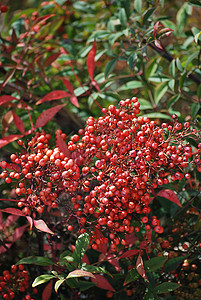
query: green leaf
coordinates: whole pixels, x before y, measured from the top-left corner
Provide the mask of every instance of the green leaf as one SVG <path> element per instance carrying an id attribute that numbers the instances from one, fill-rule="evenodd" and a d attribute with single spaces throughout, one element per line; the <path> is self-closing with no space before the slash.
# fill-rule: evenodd
<path id="1" fill-rule="evenodd" d="M 191 107 L 191 115 L 193 119 L 196 117 L 199 111 L 201 106 L 200 103 L 193 103 Z"/>
<path id="2" fill-rule="evenodd" d="M 87 86 L 83 87 L 79 87 L 74 90 L 74 93 L 76 97 L 81 96 L 81 95 L 86 93 L 89 89 L 89 87 Z"/>
<path id="3" fill-rule="evenodd" d="M 197 0 L 192 0 L 187 2 L 189 3 L 189 4 L 194 6 L 201 7 L 201 2 Z"/>
<path id="4" fill-rule="evenodd" d="M 136 64 L 137 60 L 137 55 L 138 54 L 134 53 L 130 55 L 128 59 L 128 65 L 131 71 L 133 72 L 135 64 Z"/>
<path id="5" fill-rule="evenodd" d="M 157 63 L 157 57 L 156 57 L 147 64 L 145 73 L 146 79 L 148 79 L 155 74 L 155 73 L 157 69 L 158 64 Z"/>
<path id="6" fill-rule="evenodd" d="M 143 299 L 144 300 L 155 300 L 156 299 L 153 294 L 153 292 L 152 294 L 149 290 L 145 295 Z"/>
<path id="7" fill-rule="evenodd" d="M 119 88 L 118 87 L 118 91 L 127 90 L 138 88 L 140 88 L 144 86 L 144 85 L 141 81 L 133 80 L 135 81 L 130 81 L 123 85 Z"/>
<path id="8" fill-rule="evenodd" d="M 149 76 L 149 81 L 153 82 L 158 83 L 166 82 L 170 80 L 170 77 L 166 77 L 168 76 L 157 74 L 159 75 L 154 75 L 150 77 Z"/>
<path id="9" fill-rule="evenodd" d="M 196 51 L 196 52 L 190 55 L 185 64 L 185 69 L 191 61 L 196 57 L 198 57 L 199 53 L 199 51 Z"/>
<path id="10" fill-rule="evenodd" d="M 48 258 L 47 257 L 33 256 L 29 256 L 31 257 L 24 258 L 17 262 L 16 265 L 23 264 L 33 264 L 37 265 L 46 266 L 54 265 L 54 262 Z"/>
<path id="11" fill-rule="evenodd" d="M 158 294 L 167 293 L 173 291 L 179 287 L 180 285 L 176 283 L 169 282 L 165 282 L 161 284 L 154 288 L 153 291 Z"/>
<path id="12" fill-rule="evenodd" d="M 177 23 L 177 30 L 179 33 L 182 32 L 187 22 L 187 19 L 190 14 L 191 14 L 192 8 L 187 4 L 189 3 L 184 3 L 181 7 L 177 13 L 176 17 Z"/>
<path id="13" fill-rule="evenodd" d="M 136 269 L 133 269 L 129 270 L 126 277 L 123 285 L 125 285 L 129 283 L 138 279 L 140 275 L 139 274 Z"/>
<path id="14" fill-rule="evenodd" d="M 156 88 L 154 92 L 154 101 L 157 106 L 158 104 L 167 91 L 168 90 L 168 86 L 166 82 L 159 84 Z"/>
<path id="15" fill-rule="evenodd" d="M 66 279 L 61 279 L 57 281 L 56 282 L 54 288 L 56 292 L 57 293 L 60 286 Z"/>
<path id="16" fill-rule="evenodd" d="M 172 77 L 175 78 L 175 59 L 173 59 L 169 66 L 169 72 Z"/>
<path id="17" fill-rule="evenodd" d="M 78 269 L 76 270 L 75 270 L 69 273 L 67 277 L 65 278 L 67 279 L 77 277 L 90 277 L 95 278 L 95 276 L 90 272 Z"/>
<path id="18" fill-rule="evenodd" d="M 78 237 L 78 238 L 76 242 L 75 249 L 73 253 L 73 258 L 74 258 L 76 263 L 77 263 L 78 266 L 80 262 L 81 263 L 83 257 L 88 248 L 89 243 L 90 239 L 90 238 L 89 234 L 85 233 L 84 233 L 82 234 Z"/>
<path id="19" fill-rule="evenodd" d="M 109 61 L 106 66 L 105 69 L 105 77 L 106 79 L 108 75 L 112 72 L 116 65 L 117 61 L 117 59 L 112 59 L 114 60 Z"/>
<path id="20" fill-rule="evenodd" d="M 126 27 L 127 23 L 127 18 L 126 13 L 124 8 L 121 8 L 119 14 L 119 18 L 122 26 L 125 27 Z"/>
<path id="21" fill-rule="evenodd" d="M 155 11 L 157 9 L 155 8 L 151 8 L 149 9 L 145 12 L 145 13 L 143 17 L 143 26 Z"/>
<path id="22" fill-rule="evenodd" d="M 60 259 L 64 259 L 62 258 L 66 256 L 71 256 L 72 258 L 72 252 L 69 250 L 68 250 L 64 251 L 64 252 L 60 254 Z"/>
<path id="23" fill-rule="evenodd" d="M 79 289 L 82 291 L 84 291 L 92 287 L 96 286 L 96 283 L 84 281 L 81 281 L 80 279 L 79 284 Z"/>
<path id="24" fill-rule="evenodd" d="M 142 6 L 142 1 L 140 0 L 135 0 L 134 3 L 134 7 L 138 14 L 141 14 Z"/>
<path id="25" fill-rule="evenodd" d="M 196 34 L 194 38 L 195 38 L 195 41 L 198 45 L 198 41 L 201 35 L 201 30 L 200 32 Z"/>
<path id="26" fill-rule="evenodd" d="M 74 262 L 74 258 L 71 256 L 65 256 L 61 259 L 63 259 L 63 261 L 72 262 Z"/>
<path id="27" fill-rule="evenodd" d="M 107 271 L 103 268 L 102 267 L 98 267 L 93 265 L 87 265 L 83 264 L 81 268 L 82 270 L 91 272 L 92 273 L 103 273 L 108 275 L 112 277 L 112 275 Z"/>
<path id="28" fill-rule="evenodd" d="M 167 106 L 169 108 L 175 104 L 179 99 L 180 98 L 180 94 L 177 94 L 173 96 L 169 99 Z"/>
<path id="29" fill-rule="evenodd" d="M 200 84 L 197 90 L 197 96 L 200 101 L 201 95 L 201 84 Z"/>
<path id="30" fill-rule="evenodd" d="M 62 6 L 66 1 L 67 0 L 55 0 L 55 2 Z"/>
<path id="31" fill-rule="evenodd" d="M 145 115 L 149 118 L 156 118 L 161 119 L 159 118 L 164 119 L 171 119 L 169 120 L 173 119 L 168 115 L 161 113 L 156 112 L 154 113 L 149 113 Z"/>
<path id="32" fill-rule="evenodd" d="M 178 69 L 178 70 L 182 72 L 183 70 L 183 68 L 180 61 L 178 57 L 176 59 L 176 65 Z"/>
<path id="33" fill-rule="evenodd" d="M 153 107 L 150 101 L 144 100 L 146 99 L 139 98 L 138 101 L 140 104 L 140 110 L 154 109 L 153 108 Z"/>
<path id="34" fill-rule="evenodd" d="M 187 71 L 180 77 L 179 82 L 179 86 L 181 91 L 182 90 L 184 83 L 185 80 L 187 76 L 188 72 Z"/>
<path id="35" fill-rule="evenodd" d="M 48 281 L 51 279 L 55 278 L 55 277 L 54 275 L 44 274 L 45 275 L 41 275 L 37 277 L 34 281 L 32 285 L 32 287 L 35 287 Z"/>
<path id="36" fill-rule="evenodd" d="M 184 256 L 182 257 L 176 257 L 168 260 L 165 265 L 164 267 L 164 271 L 166 272 L 170 272 L 176 269 L 187 257 L 188 256 Z"/>
<path id="37" fill-rule="evenodd" d="M 168 84 L 169 88 L 173 91 L 174 91 L 175 81 L 174 79 L 173 79 L 169 81 Z"/>
<path id="38" fill-rule="evenodd" d="M 151 258 L 150 260 L 144 262 L 145 271 L 151 272 L 155 272 L 156 270 L 160 269 L 163 264 L 164 264 L 167 259 L 166 257 L 153 257 L 155 258 Z"/>

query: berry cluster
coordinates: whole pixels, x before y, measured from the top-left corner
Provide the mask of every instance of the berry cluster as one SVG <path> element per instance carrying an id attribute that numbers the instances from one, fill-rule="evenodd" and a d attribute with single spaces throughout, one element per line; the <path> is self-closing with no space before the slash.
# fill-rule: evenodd
<path id="1" fill-rule="evenodd" d="M 140 247 L 145 249 L 148 232 L 153 228 L 156 233 L 163 233 L 163 228 L 156 216 L 148 217 L 151 210 L 149 204 L 155 194 L 155 190 L 172 182 L 185 178 L 190 181 L 191 175 L 183 170 L 191 163 L 197 165 L 197 170 L 201 172 L 201 162 L 200 158 L 201 144 L 198 145 L 198 149 L 193 153 L 190 145 L 184 139 L 190 136 L 197 140 L 198 133 L 195 129 L 191 129 L 188 121 L 183 125 L 177 121 L 177 116 L 173 115 L 172 126 L 165 123 L 159 125 L 145 116 L 136 117 L 140 112 L 140 104 L 137 97 L 120 101 L 118 109 L 113 105 L 109 106 L 108 110 L 102 109 L 104 115 L 96 120 L 92 117 L 88 118 L 85 129 L 79 130 L 79 134 L 73 135 L 67 144 L 64 142 L 67 136 L 60 131 L 56 132 L 59 137 L 57 147 L 52 150 L 47 146 L 51 136 L 42 132 L 35 135 L 26 148 L 22 141 L 17 142 L 23 147 L 25 153 L 11 155 L 12 164 L 1 161 L 1 167 L 5 169 L 0 175 L 9 184 L 14 178 L 19 182 L 15 192 L 19 197 L 18 207 L 23 207 L 24 214 L 32 213 L 34 207 L 41 214 L 46 206 L 56 208 L 59 195 L 64 192 L 81 227 L 80 232 L 84 232 L 87 227 L 94 230 L 92 248 L 97 250 L 102 243 L 109 244 L 111 251 L 116 251 L 118 244 L 126 245 L 125 234 L 140 231 L 144 231 L 144 239 Z M 73 226 L 69 223 L 68 230 L 73 230 Z M 13 168 L 12 173 L 7 171 L 8 167 Z M 101 231 L 101 235 L 97 233 Z"/>
<path id="2" fill-rule="evenodd" d="M 23 295 L 23 297 L 19 299 L 28 300 L 35 300 L 28 294 L 26 295 L 27 290 L 29 287 L 29 276 L 26 270 L 24 270 L 24 265 L 18 265 L 20 266 L 12 265 L 9 272 L 9 270 L 4 270 L 2 276 L 0 276 L 0 295 L 3 299 L 7 300 L 16 299 L 19 295 Z M 38 291 L 35 287 L 33 290 L 34 295 L 35 293 L 36 295 Z"/>

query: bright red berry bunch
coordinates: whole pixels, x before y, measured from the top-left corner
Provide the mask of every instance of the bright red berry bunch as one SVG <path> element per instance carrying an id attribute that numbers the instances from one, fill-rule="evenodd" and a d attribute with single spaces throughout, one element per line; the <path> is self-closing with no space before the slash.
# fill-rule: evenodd
<path id="1" fill-rule="evenodd" d="M 119 109 L 112 105 L 107 109 L 103 109 L 104 116 L 100 117 L 96 120 L 92 117 L 88 118 L 85 129 L 79 131 L 79 135 L 75 134 L 66 145 L 65 141 L 66 137 L 61 131 L 57 131 L 57 147 L 51 150 L 48 145 L 50 135 L 43 132 L 35 135 L 26 148 L 22 141 L 18 141 L 24 150 L 19 156 L 11 154 L 12 165 L 1 161 L 1 167 L 5 169 L 0 176 L 9 184 L 13 179 L 19 182 L 15 192 L 20 198 L 18 205 L 26 214 L 31 213 L 34 207 L 41 214 L 46 206 L 56 208 L 59 195 L 64 193 L 71 204 L 71 210 L 75 212 L 66 217 L 70 220 L 73 215 L 78 219 L 82 232 L 88 228 L 95 229 L 92 244 L 93 249 L 97 249 L 103 244 L 109 244 L 112 251 L 116 251 L 118 244 L 126 245 L 125 234 L 142 231 L 144 235 L 144 240 L 141 247 L 146 247 L 147 234 L 153 229 L 158 233 L 163 233 L 163 228 L 156 216 L 148 217 L 151 211 L 149 204 L 155 194 L 155 190 L 172 182 L 185 178 L 190 180 L 191 175 L 185 171 L 189 164 L 197 166 L 199 172 L 201 168 L 201 162 L 200 158 L 201 144 L 194 153 L 190 145 L 185 141 L 186 137 L 198 138 L 198 133 L 195 129 L 191 129 L 188 121 L 183 125 L 177 122 L 177 118 L 174 114 L 172 125 L 164 123 L 160 125 L 145 116 L 136 117 L 140 112 L 140 104 L 135 96 L 134 98 L 119 102 Z M 73 226 L 69 223 L 68 229 L 73 231 Z M 11 168 L 15 171 L 8 173 L 7 168 Z"/>
<path id="2" fill-rule="evenodd" d="M 29 277 L 28 272 L 24 269 L 24 265 L 18 265 L 20 266 L 12 265 L 9 272 L 9 270 L 4 270 L 2 276 L 0 276 L 0 295 L 3 299 L 7 300 L 16 299 L 19 295 L 23 295 L 24 296 L 20 299 L 27 300 L 34 300 L 28 293 L 26 296 L 27 290 L 29 287 Z M 33 293 L 37 294 L 37 289 L 33 289 Z"/>

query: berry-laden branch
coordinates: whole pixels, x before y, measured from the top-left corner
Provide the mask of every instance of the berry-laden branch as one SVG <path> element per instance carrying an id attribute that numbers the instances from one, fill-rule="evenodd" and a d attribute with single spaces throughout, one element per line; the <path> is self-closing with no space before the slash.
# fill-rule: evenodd
<path id="1" fill-rule="evenodd" d="M 27 215 L 35 216 L 44 212 L 47 207 L 47 212 L 52 208 L 62 209 L 63 214 L 68 221 L 68 231 L 74 230 L 72 220 L 77 219 L 80 229 L 80 233 L 91 230 L 91 247 L 106 252 L 108 248 L 115 253 L 118 245 L 126 246 L 126 235 L 141 231 L 144 237 L 139 247 L 146 250 L 147 244 L 151 242 L 151 238 L 146 242 L 147 236 L 151 237 L 152 230 L 160 234 L 164 230 L 156 216 L 149 217 L 151 210 L 149 205 L 153 198 L 156 189 L 163 189 L 170 182 L 176 183 L 184 178 L 189 180 L 191 176 L 185 169 L 192 164 L 200 173 L 201 169 L 201 161 L 200 157 L 201 145 L 199 143 L 194 155 L 191 147 L 184 139 L 189 137 L 199 140 L 199 132 L 191 127 L 188 121 L 183 125 L 177 121 L 177 116 L 173 114 L 173 122 L 171 126 L 166 123 L 159 125 L 145 116 L 137 116 L 140 112 L 140 104 L 137 98 L 133 98 L 120 101 L 118 108 L 111 104 L 108 109 L 102 108 L 103 115 L 96 120 L 92 117 L 88 118 L 85 129 L 79 130 L 79 134 L 73 135 L 66 145 L 66 135 L 59 130 L 56 135 L 62 137 L 57 140 L 57 147 L 50 149 L 49 142 L 51 136 L 43 131 L 39 132 L 29 141 L 26 147 L 21 139 L 17 142 L 22 148 L 22 154 L 11 154 L 11 163 L 1 161 L 1 167 L 4 169 L 0 176 L 6 183 L 15 185 L 15 191 L 18 197 L 18 206 Z M 172 195 L 173 191 L 166 190 L 165 195 Z M 169 200 L 174 202 L 181 206 L 179 202 L 169 197 Z"/>

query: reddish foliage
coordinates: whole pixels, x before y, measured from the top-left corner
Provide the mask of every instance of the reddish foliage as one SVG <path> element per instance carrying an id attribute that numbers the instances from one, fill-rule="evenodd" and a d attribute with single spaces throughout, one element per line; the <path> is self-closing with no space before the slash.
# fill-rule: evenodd
<path id="1" fill-rule="evenodd" d="M 61 105 L 58 105 L 44 111 L 40 114 L 36 121 L 35 129 L 36 128 L 42 127 L 47 123 L 55 116 L 57 112 L 65 106 L 65 104 Z"/>
<path id="2" fill-rule="evenodd" d="M 90 77 L 92 81 L 94 77 L 95 63 L 96 47 L 96 41 L 94 41 L 93 44 L 92 48 L 89 52 L 87 58 L 87 67 L 89 75 Z"/>

